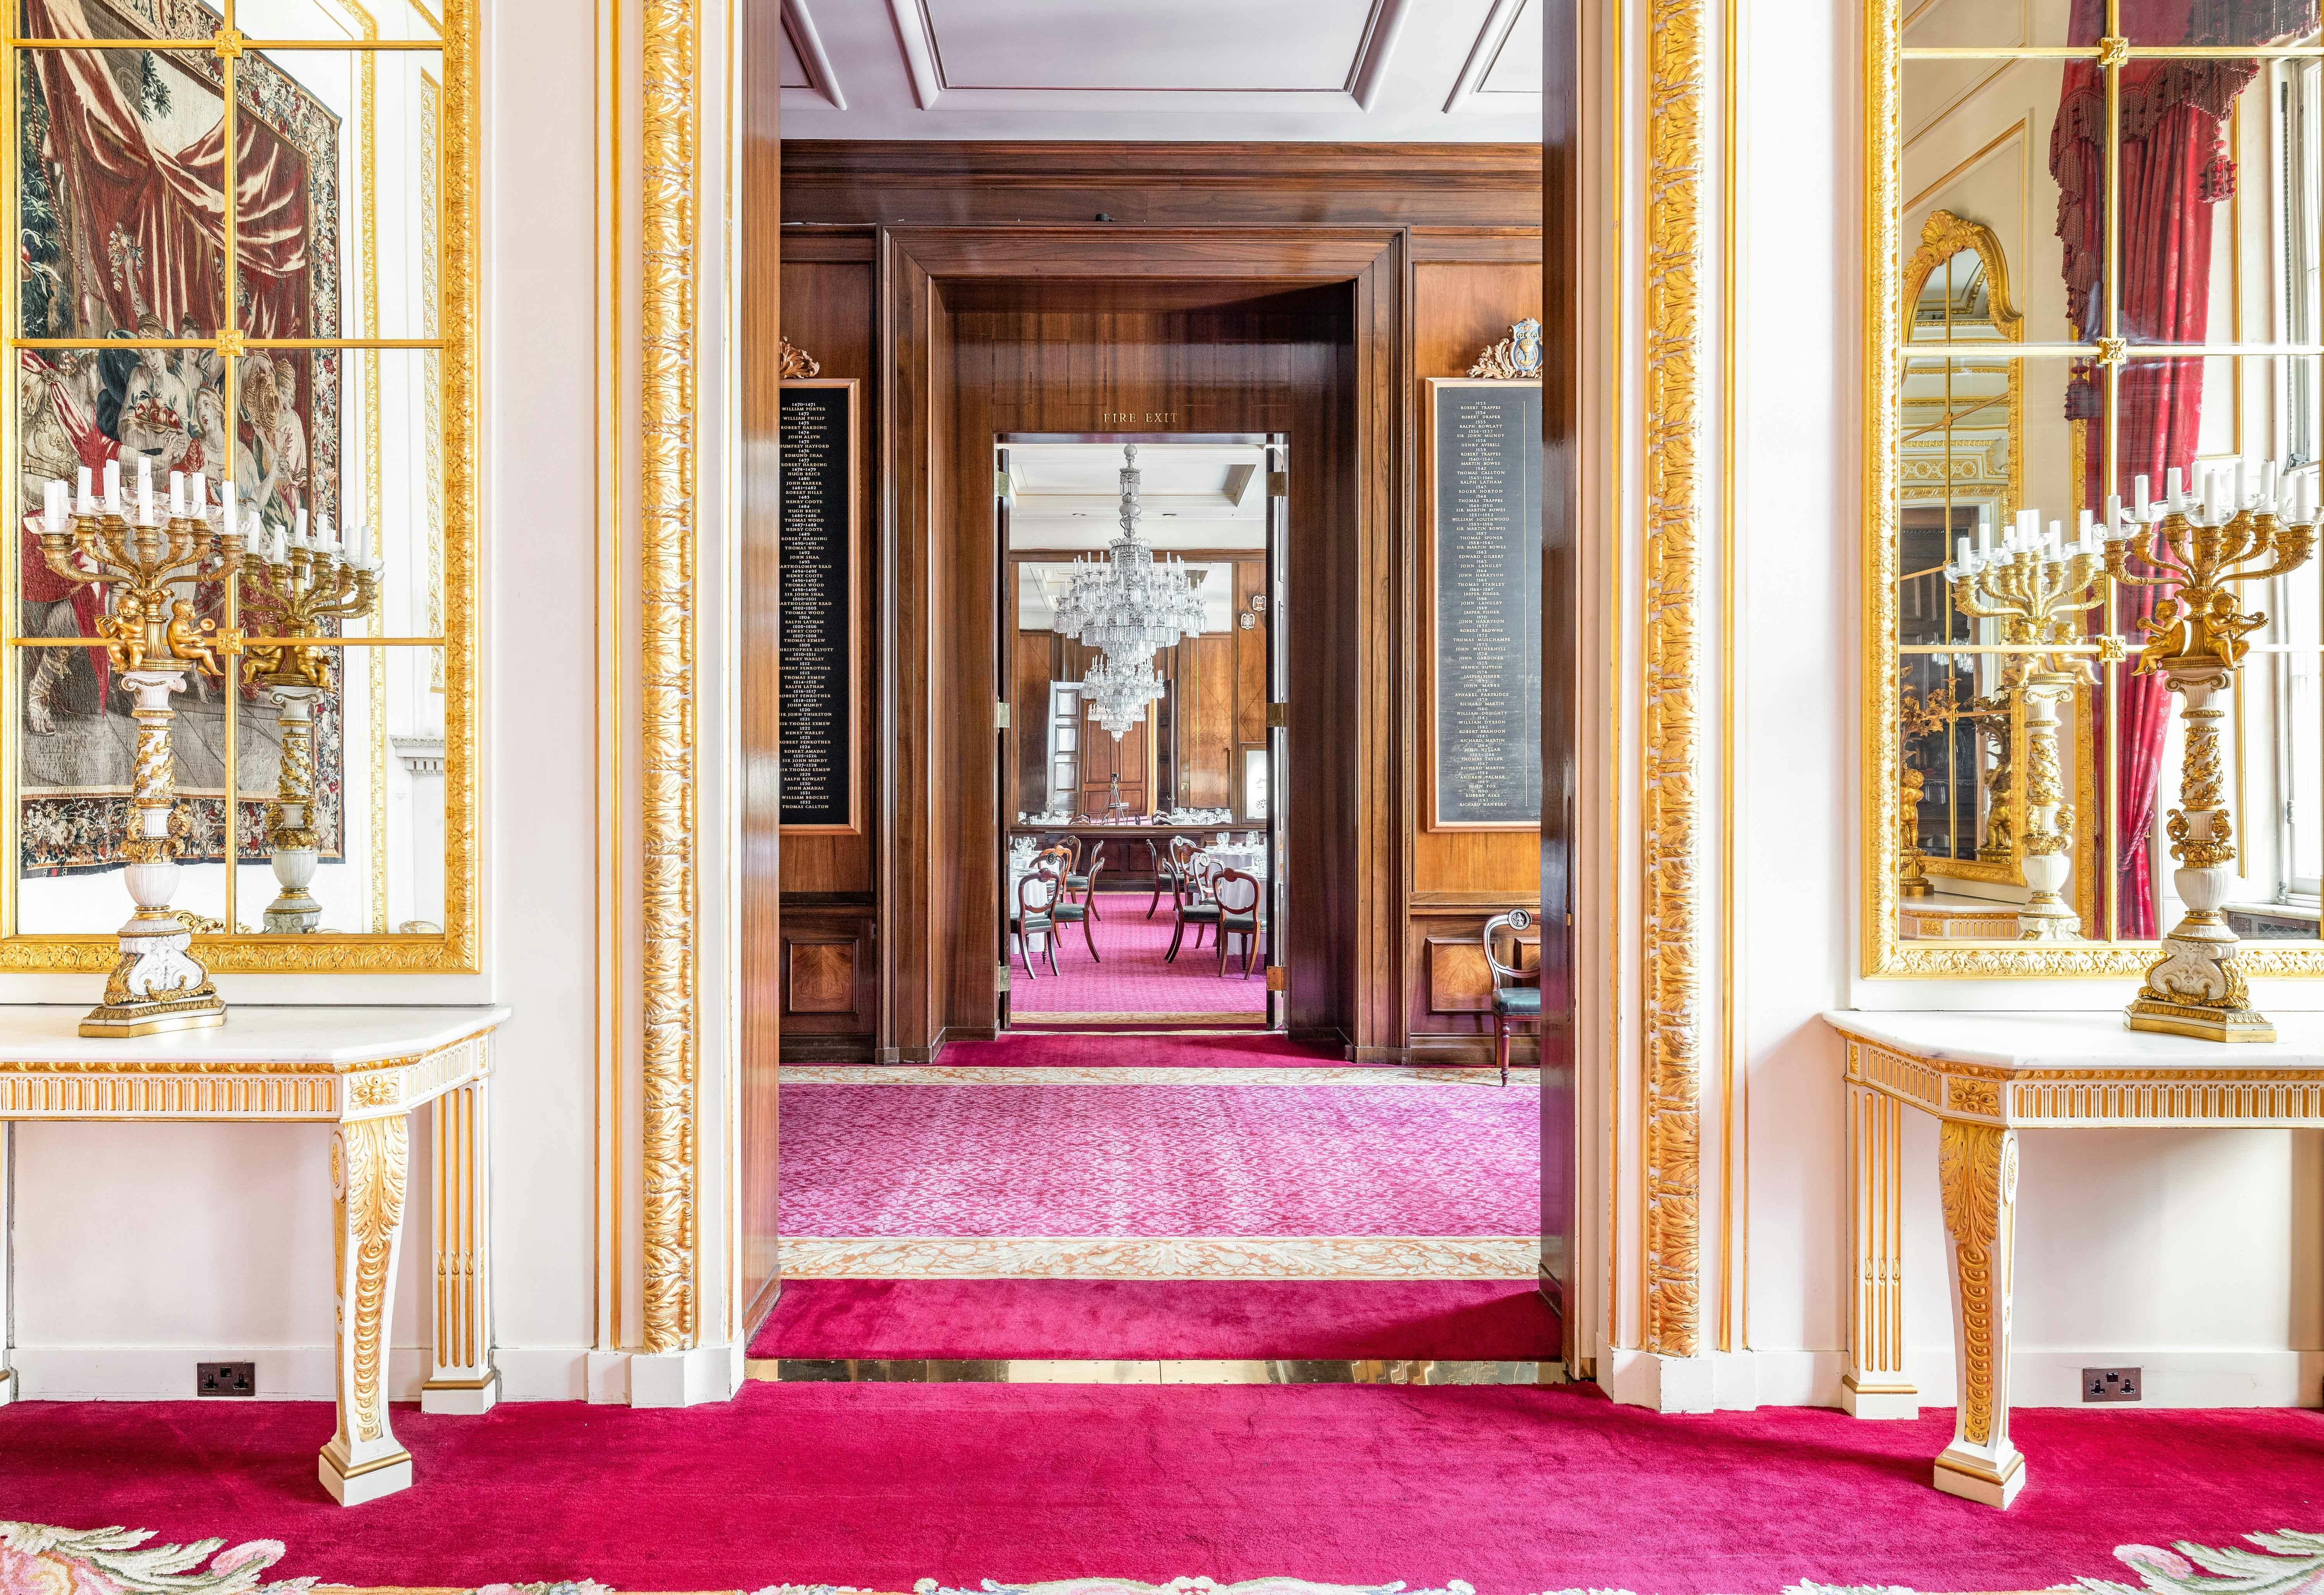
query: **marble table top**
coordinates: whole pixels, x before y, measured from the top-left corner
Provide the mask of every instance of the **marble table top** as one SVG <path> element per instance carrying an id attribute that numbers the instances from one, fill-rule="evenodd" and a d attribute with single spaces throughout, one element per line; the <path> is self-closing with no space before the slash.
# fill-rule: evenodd
<path id="1" fill-rule="evenodd" d="M 493 1005 L 447 1007 L 233 1005 L 223 1026 L 129 1038 L 88 1038 L 77 1033 L 86 1005 L 0 1005 L 0 1061 L 16 1065 L 120 1063 L 126 1066 L 180 1066 L 198 1071 L 207 1063 L 356 1065 L 429 1052 L 505 1023 L 512 1010 Z"/>
<path id="2" fill-rule="evenodd" d="M 2279 1039 L 2271 1043 L 2219 1044 L 2183 1037 L 2128 1030 L 2119 1008 L 2101 1010 L 1904 1011 L 1832 1010 L 1821 1017 L 1840 1032 L 1925 1060 L 2015 1069 L 2324 1068 L 2324 1013 L 2273 1013 Z"/>

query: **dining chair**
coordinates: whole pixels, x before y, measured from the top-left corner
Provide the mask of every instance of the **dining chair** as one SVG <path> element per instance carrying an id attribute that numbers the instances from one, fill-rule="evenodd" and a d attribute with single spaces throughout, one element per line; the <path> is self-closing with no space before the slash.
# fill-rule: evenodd
<path id="1" fill-rule="evenodd" d="M 1501 962 L 1500 954 L 1505 947 L 1512 959 L 1523 957 L 1518 935 L 1532 924 L 1533 915 L 1521 908 L 1492 917 L 1483 927 L 1483 949 L 1491 974 L 1496 1059 L 1504 1088 L 1508 1081 L 1508 1035 L 1512 1024 L 1529 1024 L 1533 1035 L 1539 1037 L 1543 1014 L 1539 967 L 1526 969 Z"/>
<path id="2" fill-rule="evenodd" d="M 1226 969 L 1228 937 L 1241 936 L 1243 978 L 1249 979 L 1260 923 L 1259 907 L 1262 890 L 1257 877 L 1244 871 L 1225 868 L 1218 872 L 1211 883 L 1213 903 L 1219 911 L 1217 941 L 1218 972 L 1222 978 Z"/>
<path id="3" fill-rule="evenodd" d="M 1195 946 L 1200 947 L 1204 927 L 1219 925 L 1221 912 L 1218 905 L 1203 895 L 1198 856 L 1175 873 L 1171 882 L 1175 924 L 1173 938 L 1166 954 L 1166 961 L 1174 963 L 1189 925 L 1195 927 Z"/>
<path id="4" fill-rule="evenodd" d="M 1089 874 L 1080 878 L 1087 894 L 1082 901 L 1060 900 L 1051 905 L 1047 917 L 1059 925 L 1079 922 L 1084 927 L 1085 943 L 1094 963 L 1103 962 L 1094 945 L 1092 923 L 1096 917 L 1095 895 L 1103 867 L 1103 844 L 1093 850 Z"/>
<path id="5" fill-rule="evenodd" d="M 1078 900 L 1089 908 L 1088 918 L 1100 918 L 1093 883 L 1102 868 L 1106 844 L 1101 841 L 1093 848 L 1086 870 L 1078 864 L 1079 838 L 1074 841 L 1075 853 L 1068 862 L 1064 884 L 1068 898 L 1079 894 Z"/>
<path id="6" fill-rule="evenodd" d="M 1056 959 L 1056 921 L 1051 915 L 1059 892 L 1059 877 L 1047 866 L 1039 866 L 1019 878 L 1016 890 L 1017 908 L 1010 919 L 1010 927 L 1028 978 L 1038 979 L 1038 971 L 1034 968 L 1031 938 L 1039 936 L 1052 974 L 1059 973 Z"/>
<path id="7" fill-rule="evenodd" d="M 1183 877 L 1186 859 L 1194 846 L 1187 838 L 1179 837 L 1170 839 L 1166 854 L 1150 838 L 1148 843 L 1149 853 L 1155 858 L 1156 883 L 1147 915 L 1150 920 L 1165 890 L 1169 889 L 1173 880 Z"/>

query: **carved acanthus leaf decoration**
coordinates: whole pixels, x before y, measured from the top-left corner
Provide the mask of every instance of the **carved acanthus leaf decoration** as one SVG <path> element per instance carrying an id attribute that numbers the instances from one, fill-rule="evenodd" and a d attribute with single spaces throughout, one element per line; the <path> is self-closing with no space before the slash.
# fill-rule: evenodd
<path id="1" fill-rule="evenodd" d="M 819 363 L 794 346 L 786 338 L 779 343 L 779 379 L 787 381 L 816 377 L 821 370 Z"/>

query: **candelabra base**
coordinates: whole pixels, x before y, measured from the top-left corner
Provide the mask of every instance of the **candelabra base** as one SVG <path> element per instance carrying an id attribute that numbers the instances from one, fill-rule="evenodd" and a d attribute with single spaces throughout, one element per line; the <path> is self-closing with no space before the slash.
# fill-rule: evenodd
<path id="1" fill-rule="evenodd" d="M 2018 938 L 2021 942 L 2070 943 L 2082 941 L 2079 917 L 2070 908 L 2058 912 L 2043 912 L 2030 908 L 2020 912 L 2018 918 Z"/>
<path id="2" fill-rule="evenodd" d="M 2271 1021 L 2250 1008 L 2243 973 L 2235 962 L 2239 944 L 2229 935 L 2226 940 L 2184 933 L 2185 926 L 2163 939 L 2163 955 L 2149 970 L 2145 984 L 2126 1010 L 2126 1025 L 2131 1030 L 2178 1035 L 2220 1043 L 2273 1042 L 2277 1034 Z"/>
<path id="3" fill-rule="evenodd" d="M 263 923 L 264 934 L 310 934 L 318 928 L 323 907 L 305 890 L 284 891 L 264 912 Z"/>
<path id="4" fill-rule="evenodd" d="M 191 932 L 175 912 L 165 909 L 141 909 L 120 933 L 120 954 L 107 981 L 104 1000 L 85 1016 L 78 1028 L 80 1036 L 91 1037 L 128 1037 L 223 1025 L 227 1008 L 201 965 L 190 954 Z"/>
<path id="5" fill-rule="evenodd" d="M 1901 880 L 1898 886 L 1898 896 L 1904 899 L 1924 899 L 1936 895 L 1936 889 L 1931 881 L 1924 878 Z"/>

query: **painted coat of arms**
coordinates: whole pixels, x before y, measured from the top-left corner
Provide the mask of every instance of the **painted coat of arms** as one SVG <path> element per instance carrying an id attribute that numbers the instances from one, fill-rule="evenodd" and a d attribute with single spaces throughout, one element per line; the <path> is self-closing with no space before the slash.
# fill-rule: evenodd
<path id="1" fill-rule="evenodd" d="M 212 349 L 115 347 L 123 339 L 203 338 L 229 325 L 255 338 L 338 337 L 338 117 L 261 55 L 241 59 L 235 134 L 235 314 L 226 308 L 224 79 L 214 54 L 121 50 L 19 51 L 20 333 L 29 339 L 87 339 L 85 346 L 19 349 L 15 415 L 19 503 L 19 632 L 23 636 L 91 636 L 104 600 L 97 589 L 64 585 L 43 568 L 30 531 L 44 484 L 118 458 L 130 479 L 142 455 L 155 469 L 229 477 L 267 525 L 290 529 L 300 511 L 337 521 L 340 360 L 336 350 L 255 350 L 240 358 L 229 394 L 226 359 Z M 101 649 L 26 649 L 19 673 L 19 867 L 26 877 L 115 868 L 129 822 L 134 726 Z M 226 693 L 235 690 L 240 853 L 247 862 L 265 860 L 264 803 L 275 788 L 279 740 L 274 705 L 249 686 L 223 687 L 195 675 L 179 705 L 175 739 L 187 862 L 224 859 Z M 22 0 L 28 37 L 210 39 L 220 19 L 198 0 Z M 340 857 L 343 785 L 337 650 L 325 650 L 332 684 L 315 709 L 316 825 L 325 857 Z M 223 589 L 192 595 L 204 613 L 223 617 Z M 245 629 L 263 629 L 265 616 L 244 610 Z"/>

